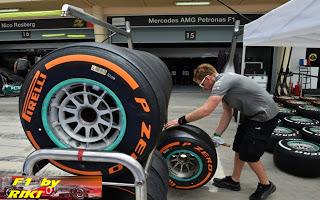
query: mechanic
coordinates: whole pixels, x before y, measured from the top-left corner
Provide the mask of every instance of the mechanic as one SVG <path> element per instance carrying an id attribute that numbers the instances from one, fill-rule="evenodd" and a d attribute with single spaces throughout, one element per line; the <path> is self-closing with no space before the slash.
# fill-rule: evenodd
<path id="1" fill-rule="evenodd" d="M 209 64 L 200 64 L 194 71 L 194 75 L 193 80 L 206 91 L 211 91 L 211 95 L 204 104 L 192 112 L 181 117 L 168 122 L 164 127 L 165 129 L 195 121 L 210 115 L 216 108 L 220 102 L 222 102 L 223 112 L 213 137 L 213 141 L 218 141 L 228 126 L 233 116 L 233 109 L 240 111 L 243 117 L 238 126 L 233 145 L 233 149 L 235 152 L 233 172 L 231 176 L 227 176 L 222 179 L 214 178 L 213 185 L 220 188 L 224 188 L 235 191 L 240 191 L 240 175 L 246 161 L 250 167 L 259 179 L 258 187 L 254 193 L 250 196 L 250 200 L 266 199 L 272 193 L 276 190 L 276 186 L 269 180 L 260 158 L 263 155 L 271 135 L 277 124 L 276 116 L 278 112 L 278 107 L 274 102 L 270 94 L 255 82 L 247 77 L 233 73 L 223 73 L 219 74 L 213 66 Z"/>

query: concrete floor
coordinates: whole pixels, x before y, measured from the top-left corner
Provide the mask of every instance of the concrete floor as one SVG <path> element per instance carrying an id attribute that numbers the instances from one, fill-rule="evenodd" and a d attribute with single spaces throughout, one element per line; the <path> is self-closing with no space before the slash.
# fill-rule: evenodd
<path id="1" fill-rule="evenodd" d="M 26 137 L 20 123 L 18 112 L 18 98 L 10 98 L 0 97 L 0 175 L 14 175 L 21 174 L 22 165 L 25 158 L 33 149 Z M 320 178 L 309 179 L 297 177 L 287 174 L 277 169 L 273 163 L 272 154 L 265 153 L 262 159 L 266 169 L 270 178 L 277 186 L 277 191 L 268 199 L 273 200 L 288 200 L 292 199 L 311 200 L 320 200 Z M 242 200 L 248 199 L 249 195 L 255 190 L 258 181 L 256 177 L 246 164 L 241 179 L 241 184 L 242 190 L 238 192 L 229 191 L 224 189 L 219 189 L 211 185 L 211 181 L 205 186 L 196 190 L 184 191 L 174 190 L 170 190 L 168 196 L 168 200 L 192 200 L 197 199 L 206 200 L 219 199 Z M 169 119 L 173 119 L 181 116 L 191 111 L 204 102 L 208 96 L 208 94 L 201 92 L 199 88 L 175 87 L 172 93 L 169 108 Z M 229 148 L 220 146 L 217 150 L 219 159 L 218 164 L 218 168 L 215 177 L 223 177 L 231 173 L 233 166 L 233 151 Z M 219 117 L 222 111 L 220 106 L 212 115 L 204 119 L 198 121 L 193 124 L 212 134 L 218 123 Z M 59 170 L 52 166 L 48 166 L 41 171 L 39 175 L 57 176 L 58 175 L 69 175 Z M 227 143 L 232 144 L 236 128 L 236 123 L 232 122 L 223 136 Z"/>

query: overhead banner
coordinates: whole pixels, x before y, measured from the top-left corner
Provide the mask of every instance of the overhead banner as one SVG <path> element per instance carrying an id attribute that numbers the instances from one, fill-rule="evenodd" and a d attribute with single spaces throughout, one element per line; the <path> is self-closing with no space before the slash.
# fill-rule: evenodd
<path id="1" fill-rule="evenodd" d="M 92 24 L 88 23 L 85 21 L 81 19 L 75 18 L 56 18 L 52 19 L 40 19 L 20 20 L 0 21 L 0 31 L 9 31 L 28 30 L 32 30 L 51 29 L 55 29 L 76 28 L 88 28 L 92 27 Z"/>
<path id="2" fill-rule="evenodd" d="M 141 27 L 148 26 L 146 27 L 159 26 L 192 26 L 190 25 L 199 26 L 211 26 L 228 25 L 233 26 L 236 20 L 241 20 L 241 26 L 249 22 L 236 14 L 206 14 L 204 15 L 162 15 L 140 16 L 132 16 L 112 17 L 108 17 L 107 20 L 110 23 L 116 26 L 125 26 L 125 21 L 129 21 L 131 26 L 136 27 Z M 251 20 L 254 20 L 263 15 L 261 14 L 245 14 L 245 16 Z"/>

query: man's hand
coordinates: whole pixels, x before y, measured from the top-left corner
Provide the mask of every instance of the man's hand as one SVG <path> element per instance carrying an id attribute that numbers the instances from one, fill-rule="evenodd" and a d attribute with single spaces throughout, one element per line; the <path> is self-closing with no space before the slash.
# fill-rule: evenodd
<path id="1" fill-rule="evenodd" d="M 211 138 L 214 143 L 214 144 L 216 148 L 220 146 L 220 145 L 228 147 L 230 147 L 230 145 L 225 143 L 224 139 L 220 136 L 215 136 L 217 135 L 211 137 Z"/>
<path id="2" fill-rule="evenodd" d="M 211 138 L 215 145 L 215 147 L 219 147 L 221 145 L 225 143 L 223 138 L 220 136 L 214 136 Z"/>
<path id="3" fill-rule="evenodd" d="M 167 129 L 172 127 L 179 126 L 178 119 L 173 119 L 175 120 L 172 120 L 168 122 L 166 122 L 168 123 L 164 125 L 164 129 Z"/>

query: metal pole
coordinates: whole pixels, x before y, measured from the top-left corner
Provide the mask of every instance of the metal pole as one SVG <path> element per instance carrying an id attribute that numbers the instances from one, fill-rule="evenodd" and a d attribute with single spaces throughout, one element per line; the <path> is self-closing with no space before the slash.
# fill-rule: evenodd
<path id="1" fill-rule="evenodd" d="M 241 67 L 241 75 L 244 75 L 245 67 L 245 60 L 246 50 L 246 46 L 243 46 L 242 53 L 242 63 L 240 69 Z M 241 114 L 240 111 L 238 111 L 237 116 L 237 126 L 239 126 Z"/>
<path id="2" fill-rule="evenodd" d="M 229 57 L 227 62 L 225 66 L 223 67 L 222 72 L 235 72 L 234 62 L 234 58 L 236 50 L 238 34 L 237 36 L 238 31 L 239 33 L 240 20 L 236 20 L 235 23 L 234 30 L 233 32 L 231 45 L 230 50 Z"/>
<path id="3" fill-rule="evenodd" d="M 125 31 L 114 26 L 106 22 L 102 21 L 94 16 L 87 13 L 81 8 L 76 7 L 71 5 L 65 4 L 64 4 L 62 8 L 62 11 L 61 16 L 63 16 L 72 15 L 72 16 L 80 18 L 84 20 L 98 25 L 106 28 L 114 32 L 116 32 L 124 36 L 129 37 L 130 34 Z"/>
<path id="4" fill-rule="evenodd" d="M 246 46 L 243 46 L 242 53 L 242 58 L 241 71 L 241 75 L 244 75 L 245 67 L 245 58 L 246 50 Z"/>
<path id="5" fill-rule="evenodd" d="M 128 44 L 128 48 L 133 49 L 133 44 L 132 39 L 131 28 L 130 23 L 131 22 L 127 21 L 125 23 L 127 34 L 128 32 L 127 40 Z"/>
<path id="6" fill-rule="evenodd" d="M 139 162 L 130 156 L 125 154 L 119 153 L 114 153 L 94 151 L 84 151 L 81 157 L 81 162 L 102 162 L 117 163 L 121 164 L 129 170 L 130 170 L 133 175 L 135 179 L 135 194 L 137 200 L 147 200 L 147 191 L 146 178 L 143 167 L 141 166 Z M 23 167 L 23 174 L 28 175 L 33 175 L 32 170 L 34 166 L 38 161 L 47 159 L 73 161 L 80 161 L 79 159 L 80 151 L 76 150 L 62 149 L 41 149 L 35 151 L 28 156 L 25 161 Z"/>

